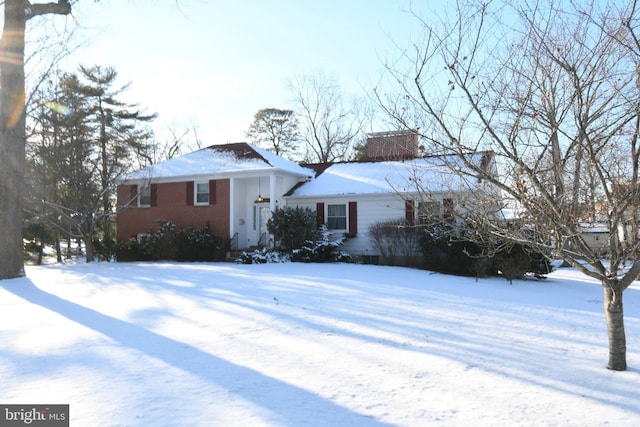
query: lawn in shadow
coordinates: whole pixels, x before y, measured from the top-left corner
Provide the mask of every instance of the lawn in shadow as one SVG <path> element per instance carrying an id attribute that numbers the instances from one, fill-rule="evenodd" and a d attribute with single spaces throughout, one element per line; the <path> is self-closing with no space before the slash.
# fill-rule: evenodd
<path id="1" fill-rule="evenodd" d="M 264 409 L 263 413 L 272 414 L 271 423 L 287 425 L 323 426 L 327 425 L 342 426 L 387 426 L 391 425 L 348 409 L 309 391 L 268 376 L 255 370 L 235 364 L 188 344 L 170 338 L 66 300 L 37 288 L 29 278 L 2 282 L 2 287 L 9 292 L 31 303 L 45 308 L 61 315 L 70 320 L 93 330 L 128 348 L 133 349 L 189 373 L 218 386 Z"/>

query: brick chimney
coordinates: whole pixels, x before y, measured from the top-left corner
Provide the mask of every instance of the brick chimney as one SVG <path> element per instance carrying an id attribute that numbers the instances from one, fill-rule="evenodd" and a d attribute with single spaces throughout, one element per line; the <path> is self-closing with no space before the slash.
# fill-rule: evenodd
<path id="1" fill-rule="evenodd" d="M 367 135 L 366 154 L 366 159 L 372 161 L 407 160 L 417 158 L 419 153 L 418 134 L 416 131 L 407 130 L 403 131 L 396 131 L 372 133 Z"/>

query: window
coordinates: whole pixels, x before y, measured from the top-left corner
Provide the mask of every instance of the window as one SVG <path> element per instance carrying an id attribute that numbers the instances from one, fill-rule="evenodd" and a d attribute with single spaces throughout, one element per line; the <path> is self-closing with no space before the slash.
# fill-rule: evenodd
<path id="1" fill-rule="evenodd" d="M 209 204 L 209 182 L 205 182 L 201 183 L 196 183 L 195 188 L 195 205 L 204 205 Z"/>
<path id="2" fill-rule="evenodd" d="M 345 204 L 341 204 L 337 205 L 327 205 L 327 223 L 328 229 L 333 230 L 347 230 L 347 212 Z"/>
<path id="3" fill-rule="evenodd" d="M 138 188 L 138 206 L 142 207 L 146 207 L 151 206 L 151 187 L 149 186 L 144 187 L 140 186 Z"/>
<path id="4" fill-rule="evenodd" d="M 420 224 L 424 224 L 433 219 L 440 217 L 440 202 L 436 201 L 430 201 L 426 202 L 418 202 L 418 219 Z"/>

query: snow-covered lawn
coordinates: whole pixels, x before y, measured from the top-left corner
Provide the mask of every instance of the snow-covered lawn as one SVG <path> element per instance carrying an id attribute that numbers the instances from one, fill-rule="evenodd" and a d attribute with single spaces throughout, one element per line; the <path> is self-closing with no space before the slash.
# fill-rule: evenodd
<path id="1" fill-rule="evenodd" d="M 28 267 L 27 278 L 0 281 L 0 403 L 70 404 L 71 426 L 553 426 L 640 426 L 640 284 L 624 293 L 629 371 L 607 371 L 607 340 L 600 285 L 569 269 L 560 269 L 544 281 L 516 281 L 512 286 L 502 279 L 476 280 L 402 268 L 339 264 L 277 264 L 255 265 L 154 263 L 126 264 L 105 263 Z"/>

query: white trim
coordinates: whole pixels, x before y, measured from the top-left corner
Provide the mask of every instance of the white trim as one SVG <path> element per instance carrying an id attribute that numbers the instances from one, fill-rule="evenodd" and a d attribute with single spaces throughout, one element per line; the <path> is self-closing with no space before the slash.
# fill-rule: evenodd
<path id="1" fill-rule="evenodd" d="M 194 196 L 193 194 L 194 200 L 194 206 L 209 206 L 210 204 L 210 185 L 208 180 L 206 181 L 194 181 Z M 205 202 L 198 202 L 198 186 L 201 185 L 206 185 L 207 191 L 206 190 L 207 197 L 207 201 Z M 199 194 L 203 194 L 205 193 L 201 193 Z"/>
<path id="2" fill-rule="evenodd" d="M 145 185 L 141 184 L 138 184 L 137 187 L 136 202 L 136 206 L 142 208 L 152 207 L 151 206 L 151 202 L 152 196 L 151 191 L 151 185 L 149 184 Z M 149 203 L 147 203 L 143 204 L 142 202 L 143 190 L 148 190 L 148 195 Z"/>
<path id="3" fill-rule="evenodd" d="M 349 227 L 349 211 L 348 202 L 343 203 L 325 203 L 325 212 L 326 210 L 325 220 L 329 231 L 348 231 Z M 329 206 L 344 206 L 345 213 L 344 217 L 345 221 L 345 228 L 329 228 Z M 341 216 L 333 216 L 330 218 L 344 218 Z"/>
<path id="4" fill-rule="evenodd" d="M 199 181 L 204 179 L 211 180 L 221 180 L 234 178 L 238 179 L 249 178 L 256 178 L 259 176 L 265 176 L 269 175 L 278 176 L 286 176 L 295 177 L 300 182 L 306 181 L 311 178 L 311 175 L 306 175 L 277 168 L 265 168 L 252 170 L 225 172 L 199 174 L 179 175 L 167 177 L 157 176 L 150 176 L 146 178 L 141 178 L 137 177 L 127 178 L 118 181 L 118 185 L 125 185 L 137 182 L 144 181 L 155 183 L 176 183 L 190 181 Z"/>

